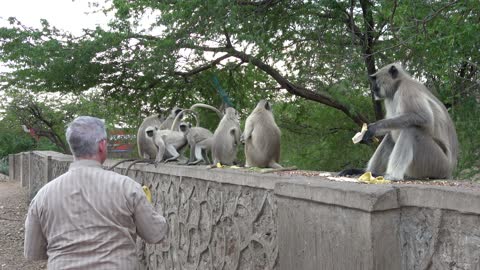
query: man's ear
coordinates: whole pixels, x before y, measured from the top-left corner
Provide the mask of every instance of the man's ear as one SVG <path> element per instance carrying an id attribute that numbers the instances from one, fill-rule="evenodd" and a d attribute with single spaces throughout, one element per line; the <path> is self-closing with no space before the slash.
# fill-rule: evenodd
<path id="1" fill-rule="evenodd" d="M 106 152 L 107 148 L 107 140 L 103 139 L 105 140 L 101 140 L 98 145 L 99 149 L 99 152 Z"/>

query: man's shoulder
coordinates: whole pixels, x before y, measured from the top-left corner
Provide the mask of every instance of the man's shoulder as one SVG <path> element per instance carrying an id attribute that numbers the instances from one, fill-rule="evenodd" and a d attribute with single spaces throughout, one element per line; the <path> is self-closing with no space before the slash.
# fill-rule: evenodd
<path id="1" fill-rule="evenodd" d="M 137 183 L 136 182 L 136 181 L 129 177 L 130 176 L 123 175 L 119 173 L 112 171 L 104 169 L 103 168 L 103 173 L 106 177 L 117 180 L 131 182 L 129 181 Z"/>

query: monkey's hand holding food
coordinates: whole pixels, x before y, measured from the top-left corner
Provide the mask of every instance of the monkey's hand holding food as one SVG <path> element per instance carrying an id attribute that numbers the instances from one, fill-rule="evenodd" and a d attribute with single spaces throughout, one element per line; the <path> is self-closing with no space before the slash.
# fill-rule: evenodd
<path id="1" fill-rule="evenodd" d="M 369 144 L 373 141 L 378 142 L 378 140 L 375 136 L 374 138 L 374 133 L 373 131 L 369 129 L 369 125 L 368 125 L 365 123 L 364 123 L 360 132 L 356 133 L 352 140 L 354 144 L 360 143 L 364 143 Z"/>
<path id="2" fill-rule="evenodd" d="M 384 184 L 392 182 L 389 180 L 384 179 L 384 177 L 383 176 L 373 177 L 371 172 L 366 172 L 358 178 L 358 181 L 361 182 L 369 184 Z"/>
<path id="3" fill-rule="evenodd" d="M 150 189 L 145 185 L 143 185 L 142 188 L 145 193 L 146 196 L 148 201 L 151 203 L 152 201 L 152 197 Z"/>

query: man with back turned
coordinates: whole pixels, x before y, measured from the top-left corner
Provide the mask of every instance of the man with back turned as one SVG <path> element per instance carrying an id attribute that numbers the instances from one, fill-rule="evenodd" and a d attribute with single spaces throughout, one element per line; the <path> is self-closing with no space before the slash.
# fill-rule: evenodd
<path id="1" fill-rule="evenodd" d="M 107 139 L 104 121 L 95 117 L 81 116 L 71 122 L 66 131 L 66 138 L 75 159 L 67 172 L 43 186 L 31 202 L 25 224 L 24 256 L 29 260 L 48 260 L 48 269 L 139 269 L 139 264 L 136 254 L 136 234 L 149 243 L 159 243 L 166 236 L 168 228 L 165 218 L 156 212 L 147 199 L 140 185 L 130 178 L 101 168 L 107 157 Z"/>

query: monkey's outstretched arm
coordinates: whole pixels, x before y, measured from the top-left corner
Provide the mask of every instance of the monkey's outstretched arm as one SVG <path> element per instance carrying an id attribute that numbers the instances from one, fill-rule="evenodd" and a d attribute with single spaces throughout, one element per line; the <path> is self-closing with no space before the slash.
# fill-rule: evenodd
<path id="1" fill-rule="evenodd" d="M 407 128 L 412 127 L 425 127 L 433 122 L 433 116 L 429 113 L 407 113 L 394 117 L 377 121 L 368 125 L 368 132 L 376 136 L 383 135 L 391 130 Z"/>

